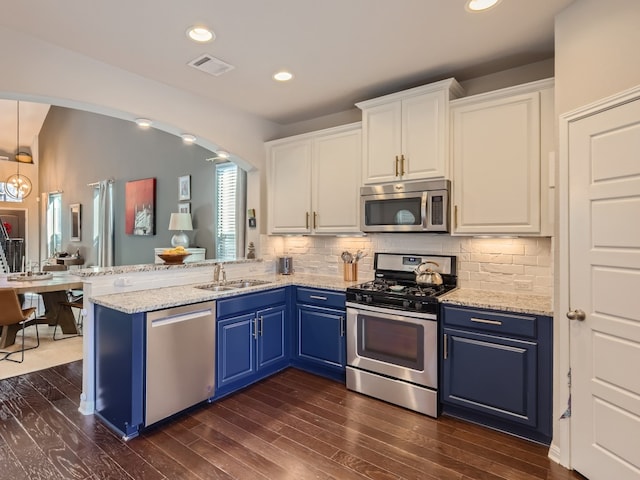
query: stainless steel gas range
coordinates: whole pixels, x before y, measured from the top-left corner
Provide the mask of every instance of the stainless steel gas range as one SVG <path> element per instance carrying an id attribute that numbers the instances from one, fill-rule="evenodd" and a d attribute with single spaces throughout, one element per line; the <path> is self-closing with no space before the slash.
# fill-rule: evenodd
<path id="1" fill-rule="evenodd" d="M 346 378 L 347 388 L 434 417 L 438 417 L 438 334 L 439 296 L 457 287 L 456 256 L 375 253 L 375 280 L 347 289 L 347 357 Z M 415 269 L 424 262 L 434 262 L 429 264 L 442 277 L 442 284 L 421 285 L 416 282 Z"/>

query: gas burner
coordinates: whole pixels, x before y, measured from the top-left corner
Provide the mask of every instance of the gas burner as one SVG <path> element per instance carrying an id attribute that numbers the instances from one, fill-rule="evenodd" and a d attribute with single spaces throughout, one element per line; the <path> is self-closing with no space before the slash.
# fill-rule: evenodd
<path id="1" fill-rule="evenodd" d="M 376 253 L 375 270 L 375 280 L 347 288 L 347 301 L 349 302 L 379 306 L 384 306 L 401 310 L 424 311 L 437 311 L 438 297 L 443 294 L 455 288 L 457 284 L 456 267 L 456 259 L 452 256 L 421 256 L 397 254 L 380 254 Z M 443 284 L 435 286 L 421 285 L 416 284 L 414 269 L 427 258 L 438 263 L 443 267 L 440 272 L 443 279 Z"/>

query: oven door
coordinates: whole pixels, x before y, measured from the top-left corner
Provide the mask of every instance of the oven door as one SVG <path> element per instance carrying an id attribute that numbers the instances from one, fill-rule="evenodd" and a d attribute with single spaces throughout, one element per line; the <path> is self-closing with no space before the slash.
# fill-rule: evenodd
<path id="1" fill-rule="evenodd" d="M 435 315 L 404 312 L 365 305 L 352 305 L 347 307 L 347 364 L 352 367 L 365 370 L 430 388 L 437 389 L 438 379 L 437 354 L 437 323 Z"/>

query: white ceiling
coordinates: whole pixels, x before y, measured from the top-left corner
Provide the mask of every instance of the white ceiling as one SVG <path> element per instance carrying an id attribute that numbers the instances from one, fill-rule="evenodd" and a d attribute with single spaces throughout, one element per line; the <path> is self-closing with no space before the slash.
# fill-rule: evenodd
<path id="1" fill-rule="evenodd" d="M 553 57 L 554 16 L 574 0 L 505 0 L 485 13 L 468 13 L 465 8 L 466 0 L 122 0 L 97 1 L 76 0 L 3 0 L 0 24 L 126 70 L 238 108 L 274 122 L 285 124 L 351 109 L 355 102 L 451 76 L 463 80 Z M 235 66 L 233 70 L 219 77 L 210 76 L 186 65 L 205 52 Z M 184 31 L 193 24 L 205 24 L 215 31 L 217 38 L 213 43 L 198 45 L 187 39 Z M 284 84 L 272 81 L 272 74 L 284 67 L 295 75 L 294 81 Z"/>

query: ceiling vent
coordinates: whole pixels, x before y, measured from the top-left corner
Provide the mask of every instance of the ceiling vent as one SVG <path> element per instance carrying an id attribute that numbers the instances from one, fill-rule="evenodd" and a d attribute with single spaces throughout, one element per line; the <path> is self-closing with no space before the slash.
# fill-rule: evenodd
<path id="1" fill-rule="evenodd" d="M 235 68 L 234 66 L 208 54 L 204 54 L 189 62 L 188 65 L 194 68 L 214 76 L 219 76 Z"/>

